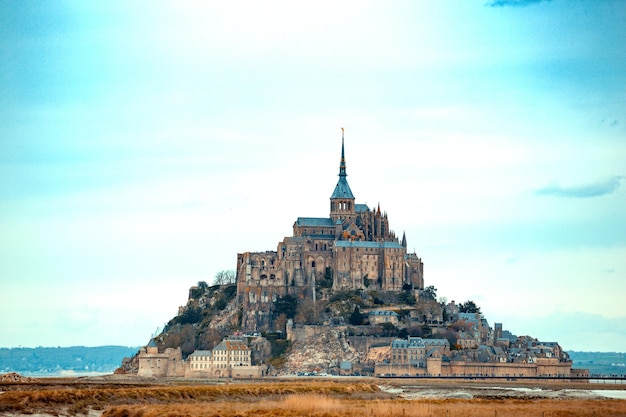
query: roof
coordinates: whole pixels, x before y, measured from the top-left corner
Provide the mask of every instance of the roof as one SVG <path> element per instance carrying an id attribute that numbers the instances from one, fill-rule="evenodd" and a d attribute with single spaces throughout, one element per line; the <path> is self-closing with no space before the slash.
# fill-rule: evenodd
<path id="1" fill-rule="evenodd" d="M 393 311 L 387 310 L 373 310 L 368 313 L 368 315 L 373 316 L 399 316 L 398 314 Z"/>
<path id="2" fill-rule="evenodd" d="M 190 357 L 203 356 L 212 356 L 212 351 L 210 350 L 195 350 L 190 356 Z"/>
<path id="3" fill-rule="evenodd" d="M 340 173 L 340 178 L 330 199 L 353 199 L 355 198 L 350 188 L 346 179 L 346 175 L 341 175 Z"/>
<path id="4" fill-rule="evenodd" d="M 224 340 L 218 344 L 213 350 L 224 350 L 228 351 L 237 350 L 250 350 L 247 345 L 243 341 L 239 340 Z"/>
<path id="5" fill-rule="evenodd" d="M 367 204 L 355 204 L 355 211 L 358 212 L 365 212 L 370 210 Z"/>
<path id="6" fill-rule="evenodd" d="M 331 218 L 322 218 L 302 217 L 298 217 L 295 223 L 299 226 L 314 227 L 334 227 L 334 224 Z"/>
<path id="7" fill-rule="evenodd" d="M 424 344 L 428 346 L 449 346 L 449 341 L 446 339 L 424 339 Z"/>
<path id="8" fill-rule="evenodd" d="M 403 249 L 403 246 L 396 242 L 392 241 L 379 242 L 365 241 L 345 241 L 337 241 L 335 245 L 337 247 L 345 247 L 368 248 L 390 248 Z"/>
<path id="9" fill-rule="evenodd" d="M 425 347 L 423 339 L 419 337 L 409 337 L 408 340 L 402 339 L 397 339 L 392 342 L 392 348 L 423 348 Z"/>

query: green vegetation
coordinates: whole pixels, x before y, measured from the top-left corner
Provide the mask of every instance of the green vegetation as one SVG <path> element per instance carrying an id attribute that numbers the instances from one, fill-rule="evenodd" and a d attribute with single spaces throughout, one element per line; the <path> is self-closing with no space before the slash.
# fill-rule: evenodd
<path id="1" fill-rule="evenodd" d="M 459 304 L 459 311 L 462 313 L 475 313 L 482 314 L 480 308 L 473 301 L 469 300 L 464 303 Z"/>

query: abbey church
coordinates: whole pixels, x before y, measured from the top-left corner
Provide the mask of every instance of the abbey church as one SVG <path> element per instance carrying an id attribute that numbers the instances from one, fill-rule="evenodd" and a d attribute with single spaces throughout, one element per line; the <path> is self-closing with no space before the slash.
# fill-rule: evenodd
<path id="1" fill-rule="evenodd" d="M 387 214 L 381 213 L 380 206 L 372 210 L 365 204 L 357 204 L 347 180 L 347 175 L 343 132 L 342 128 L 342 140 L 339 179 L 330 199 L 330 212 L 328 217 L 298 217 L 293 226 L 293 236 L 288 236 L 278 243 L 276 251 L 238 253 L 236 274 L 237 288 L 237 301 L 243 312 L 242 326 L 245 331 L 258 331 L 267 329 L 270 323 L 272 303 L 278 298 L 289 294 L 300 299 L 309 298 L 315 301 L 317 288 L 323 287 L 335 290 L 372 290 L 383 291 L 420 290 L 424 288 L 422 260 L 414 253 L 407 253 L 406 236 L 400 241 L 390 229 Z"/>

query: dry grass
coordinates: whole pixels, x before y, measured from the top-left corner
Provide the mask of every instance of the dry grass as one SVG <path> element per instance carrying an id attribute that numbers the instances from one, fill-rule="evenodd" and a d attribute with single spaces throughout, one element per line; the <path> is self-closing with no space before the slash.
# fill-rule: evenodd
<path id="1" fill-rule="evenodd" d="M 245 417 L 264 416 L 289 417 L 293 416 L 310 417 L 384 417 L 391 416 L 424 417 L 434 416 L 449 417 L 496 417 L 500 416 L 515 417 L 598 417 L 602 416 L 613 417 L 626 415 L 626 403 L 613 400 L 508 400 L 504 401 L 484 400 L 407 400 L 389 399 L 357 400 L 330 398 L 312 395 L 293 395 L 280 400 L 253 402 L 219 402 L 199 404 L 172 404 L 145 406 L 133 406 L 113 407 L 104 412 L 103 417 L 153 417 L 162 416 Z"/>
<path id="2" fill-rule="evenodd" d="M 42 413 L 54 415 L 82 415 L 95 410 L 101 412 L 103 417 L 203 416 L 238 417 L 256 416 L 351 417 L 369 417 L 395 416 L 418 417 L 434 416 L 449 417 L 494 417 L 575 417 L 626 416 L 626 400 L 544 399 L 518 398 L 432 399 L 408 400 L 396 398 L 379 390 L 375 384 L 367 382 L 345 381 L 339 382 L 318 380 L 296 381 L 267 381 L 221 385 L 131 386 L 108 384 L 96 386 L 69 384 L 65 386 L 18 388 L 0 394 L 0 415 L 12 415 Z"/>

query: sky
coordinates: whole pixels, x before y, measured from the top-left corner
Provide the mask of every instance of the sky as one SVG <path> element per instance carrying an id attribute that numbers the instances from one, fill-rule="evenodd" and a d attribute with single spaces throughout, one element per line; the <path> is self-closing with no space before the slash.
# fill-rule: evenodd
<path id="1" fill-rule="evenodd" d="M 338 171 L 343 127 L 349 184 L 358 202 L 386 211 L 395 234 L 406 233 L 409 249 L 423 259 L 426 285 L 435 285 L 439 298 L 478 303 L 490 324 L 500 322 L 513 333 L 561 343 L 565 350 L 624 351 L 626 340 L 626 16 L 626 0 L 465 0 L 301 2 L 0 1 L 0 346 L 143 345 L 186 303 L 189 287 L 200 281 L 211 282 L 218 271 L 235 269 L 237 252 L 274 250 L 298 217 L 327 217 Z"/>

